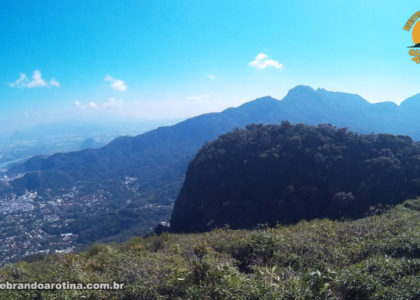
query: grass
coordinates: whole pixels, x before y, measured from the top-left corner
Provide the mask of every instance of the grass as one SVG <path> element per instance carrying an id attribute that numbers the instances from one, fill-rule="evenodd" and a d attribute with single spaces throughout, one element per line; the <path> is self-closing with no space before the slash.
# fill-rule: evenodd
<path id="1" fill-rule="evenodd" d="M 79 254 L 51 255 L 33 263 L 21 262 L 9 265 L 0 270 L 0 282 L 78 282 L 82 283 L 115 282 L 126 283 L 123 291 L 26 291 L 0 290 L 0 299 L 79 299 L 83 297 L 90 299 L 385 299 L 420 299 L 420 200 L 409 200 L 380 215 L 375 215 L 352 221 L 337 221 L 325 220 L 302 221 L 295 225 L 251 230 L 232 230 L 225 228 L 202 234 L 169 234 L 155 235 L 143 238 L 134 238 L 125 244 L 96 244 L 87 251 Z"/>

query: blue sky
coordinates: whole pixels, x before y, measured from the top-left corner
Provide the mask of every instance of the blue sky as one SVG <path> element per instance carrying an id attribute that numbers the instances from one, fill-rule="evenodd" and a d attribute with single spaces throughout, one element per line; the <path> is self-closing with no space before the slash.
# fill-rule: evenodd
<path id="1" fill-rule="evenodd" d="M 228 1 L 180 1 L 176 0 L 124 1 L 93 0 L 85 1 L 35 1 L 1 0 L 0 8 L 0 127 L 15 127 L 50 121 L 68 119 L 164 119 L 183 118 L 210 111 L 217 111 L 266 95 L 282 98 L 290 88 L 300 84 L 359 94 L 371 102 L 388 101 L 400 102 L 404 99 L 420 92 L 419 83 L 420 66 L 410 60 L 407 47 L 412 44 L 411 35 L 402 28 L 411 15 L 420 10 L 418 1 L 314 1 Z"/>

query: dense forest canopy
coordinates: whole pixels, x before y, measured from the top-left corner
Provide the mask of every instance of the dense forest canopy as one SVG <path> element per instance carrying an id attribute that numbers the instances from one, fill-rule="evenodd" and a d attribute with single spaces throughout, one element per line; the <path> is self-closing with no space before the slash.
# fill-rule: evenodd
<path id="1" fill-rule="evenodd" d="M 356 134 L 344 128 L 337 128 L 331 125 L 307 126 L 303 124 L 294 125 L 283 121 L 280 125 L 250 125 L 243 129 L 236 129 L 205 145 L 190 164 L 184 185 L 176 201 L 171 222 L 172 230 L 180 232 L 204 231 L 227 224 L 234 228 L 248 228 L 259 224 L 294 223 L 302 219 L 324 218 L 357 218 L 367 213 L 372 206 L 397 204 L 406 199 L 420 194 L 420 145 L 407 136 L 384 134 Z"/>

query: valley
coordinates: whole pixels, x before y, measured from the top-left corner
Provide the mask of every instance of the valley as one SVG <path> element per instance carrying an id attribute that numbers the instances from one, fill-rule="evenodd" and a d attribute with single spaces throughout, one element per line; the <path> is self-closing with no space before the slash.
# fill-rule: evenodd
<path id="1" fill-rule="evenodd" d="M 3 195 L 0 201 L 0 266 L 23 258 L 30 259 L 34 257 L 57 253 L 70 253 L 84 248 L 93 240 L 115 235 L 139 221 L 137 216 L 151 215 L 150 220 L 142 223 L 142 227 L 130 234 L 144 234 L 152 231 L 157 222 L 165 221 L 173 205 L 165 205 L 141 203 L 131 200 L 140 198 L 139 187 L 136 182 L 136 178 L 126 177 L 120 184 L 125 190 L 125 204 L 116 206 L 113 202 L 118 196 L 112 195 L 110 191 L 102 189 L 91 192 L 81 192 L 77 187 L 73 187 L 67 191 L 63 189 L 54 195 L 48 191 L 41 195 L 36 192 L 27 191 L 19 196 L 13 193 Z"/>

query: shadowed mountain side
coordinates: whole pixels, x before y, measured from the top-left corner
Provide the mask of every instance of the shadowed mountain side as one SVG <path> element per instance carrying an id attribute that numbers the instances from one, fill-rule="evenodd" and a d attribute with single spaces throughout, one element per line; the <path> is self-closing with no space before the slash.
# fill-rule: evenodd
<path id="1" fill-rule="evenodd" d="M 176 200 L 171 221 L 171 230 L 175 232 L 201 232 L 228 225 L 234 229 L 251 228 L 259 224 L 268 224 L 273 227 L 276 223 L 287 224 L 294 223 L 303 219 L 326 218 L 356 218 L 368 213 L 371 206 L 393 204 L 401 202 L 408 198 L 420 195 L 420 143 L 414 143 L 409 137 L 386 134 L 359 135 L 330 125 L 308 126 L 301 124 L 295 126 L 283 121 L 281 125 L 248 125 L 246 129 L 234 130 L 205 145 L 190 164 L 186 175 L 185 182 Z"/>

